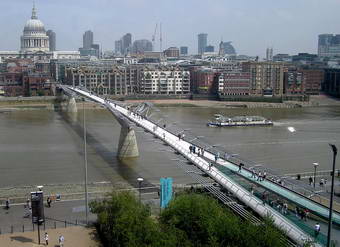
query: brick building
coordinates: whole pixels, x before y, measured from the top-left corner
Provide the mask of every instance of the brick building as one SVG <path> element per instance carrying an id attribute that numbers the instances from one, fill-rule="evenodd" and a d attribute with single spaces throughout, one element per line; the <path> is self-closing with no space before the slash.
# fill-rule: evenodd
<path id="1" fill-rule="evenodd" d="M 254 96 L 265 96 L 269 97 L 276 96 L 282 96 L 283 92 L 284 78 L 284 64 L 275 62 L 246 62 L 242 64 L 243 68 L 243 72 L 250 72 L 251 78 L 250 90 L 250 94 Z"/>
<path id="2" fill-rule="evenodd" d="M 215 77 L 217 74 L 216 70 L 208 68 L 207 68 L 197 67 L 199 68 L 193 68 L 190 70 L 192 93 L 203 94 L 216 94 L 217 92 L 217 84 L 215 80 Z"/>
<path id="3" fill-rule="evenodd" d="M 250 73 L 248 72 L 240 72 L 236 71 L 232 72 L 226 72 L 220 73 L 216 76 L 216 80 L 218 80 L 218 91 L 219 95 L 230 96 L 248 96 L 250 93 Z"/>

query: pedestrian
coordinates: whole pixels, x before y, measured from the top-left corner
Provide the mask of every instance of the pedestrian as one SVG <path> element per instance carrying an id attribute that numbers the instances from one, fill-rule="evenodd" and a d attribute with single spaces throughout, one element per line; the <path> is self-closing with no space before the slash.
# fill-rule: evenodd
<path id="1" fill-rule="evenodd" d="M 10 202 L 9 198 L 7 198 L 5 204 L 6 211 L 7 210 L 9 210 L 10 206 Z"/>
<path id="2" fill-rule="evenodd" d="M 48 195 L 47 200 L 47 205 L 50 209 L 51 205 L 51 199 Z"/>
<path id="3" fill-rule="evenodd" d="M 298 211 L 300 211 L 298 207 L 296 206 L 295 210 L 295 214 L 298 219 L 300 212 Z"/>
<path id="4" fill-rule="evenodd" d="M 64 242 L 65 240 L 63 235 L 60 235 L 58 239 L 59 247 L 63 247 L 64 246 Z"/>
<path id="5" fill-rule="evenodd" d="M 315 237 L 316 239 L 318 237 L 320 230 L 320 224 L 317 222 L 315 225 L 314 229 Z"/>
<path id="6" fill-rule="evenodd" d="M 202 147 L 201 152 L 201 154 L 204 158 L 204 149 Z"/>
<path id="7" fill-rule="evenodd" d="M 47 232 L 46 231 L 44 236 L 45 244 L 48 245 L 49 237 Z"/>
<path id="8" fill-rule="evenodd" d="M 310 175 L 309 180 L 309 185 L 312 186 L 313 180 L 313 179 Z"/>
<path id="9" fill-rule="evenodd" d="M 208 167 L 209 172 L 210 171 L 212 167 L 213 166 L 211 162 L 209 162 Z"/>
<path id="10" fill-rule="evenodd" d="M 220 157 L 220 153 L 218 151 L 217 153 L 215 162 L 217 162 L 217 161 Z"/>
<path id="11" fill-rule="evenodd" d="M 163 128 L 166 129 L 166 124 L 165 125 L 164 123 Z"/>
<path id="12" fill-rule="evenodd" d="M 178 140 L 181 140 L 181 134 L 178 134 Z"/>
<path id="13" fill-rule="evenodd" d="M 197 147 L 193 146 L 193 151 L 194 155 L 196 152 L 196 148 Z"/>
<path id="14" fill-rule="evenodd" d="M 26 207 L 29 208 L 30 208 L 30 202 L 29 198 L 27 198 L 26 203 Z"/>
<path id="15" fill-rule="evenodd" d="M 261 181 L 262 177 L 262 173 L 263 172 L 259 171 L 257 181 Z"/>
<path id="16" fill-rule="evenodd" d="M 285 202 L 283 205 L 283 213 L 286 214 L 287 214 L 288 210 L 288 204 Z"/>
<path id="17" fill-rule="evenodd" d="M 192 145 L 190 145 L 189 148 L 189 152 L 192 153 Z"/>
<path id="18" fill-rule="evenodd" d="M 263 192 L 262 197 L 263 205 L 265 205 L 266 200 L 266 196 L 265 192 Z"/>
<path id="19" fill-rule="evenodd" d="M 242 163 L 239 164 L 239 168 L 238 172 L 241 172 L 242 168 Z"/>
<path id="20" fill-rule="evenodd" d="M 264 171 L 262 179 L 262 181 L 266 179 L 266 175 L 268 174 Z"/>
<path id="21" fill-rule="evenodd" d="M 254 192 L 254 186 L 252 184 L 251 189 L 251 193 L 253 196 Z"/>
<path id="22" fill-rule="evenodd" d="M 320 179 L 320 183 L 319 181 L 320 187 L 323 187 L 324 183 L 324 179 L 322 179 L 324 178 Z"/>
<path id="23" fill-rule="evenodd" d="M 255 169 L 253 167 L 251 170 L 251 178 L 255 178 Z"/>
<path id="24" fill-rule="evenodd" d="M 325 178 L 324 180 L 324 184 L 326 187 L 327 183 L 327 178 Z"/>

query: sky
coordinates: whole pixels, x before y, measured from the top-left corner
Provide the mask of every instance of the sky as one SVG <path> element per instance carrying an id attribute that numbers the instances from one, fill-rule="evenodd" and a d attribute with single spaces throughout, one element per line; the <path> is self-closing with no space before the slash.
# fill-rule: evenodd
<path id="1" fill-rule="evenodd" d="M 95 43 L 101 44 L 104 51 L 114 49 L 114 41 L 120 39 L 125 33 L 130 32 L 133 39 L 151 39 L 154 32 L 156 23 L 162 23 L 163 49 L 172 46 L 188 46 L 190 54 L 197 53 L 197 33 L 208 33 L 208 44 L 214 45 L 216 50 L 220 41 L 232 41 L 237 53 L 263 57 L 267 47 L 273 47 L 274 54 L 281 53 L 295 54 L 302 52 L 317 53 L 317 46 L 318 34 L 325 33 L 340 33 L 340 0 L 35 0 L 39 18 L 45 25 L 45 30 L 52 29 L 57 33 L 57 50 L 78 50 L 82 45 L 82 34 L 87 30 L 93 30 Z M 30 19 L 33 0 L 0 0 L 0 50 L 20 50 L 20 38 L 26 21 Z M 159 29 L 155 39 L 159 40 Z M 155 45 L 157 51 L 159 47 L 159 41 Z"/>

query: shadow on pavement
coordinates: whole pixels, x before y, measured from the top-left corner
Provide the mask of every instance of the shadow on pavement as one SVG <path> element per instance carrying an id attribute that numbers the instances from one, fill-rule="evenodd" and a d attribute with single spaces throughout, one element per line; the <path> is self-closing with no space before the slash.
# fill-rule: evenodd
<path id="1" fill-rule="evenodd" d="M 33 241 L 32 239 L 20 236 L 13 236 L 12 238 L 11 236 L 11 241 L 15 241 L 13 240 L 18 241 L 24 243 L 33 242 Z"/>

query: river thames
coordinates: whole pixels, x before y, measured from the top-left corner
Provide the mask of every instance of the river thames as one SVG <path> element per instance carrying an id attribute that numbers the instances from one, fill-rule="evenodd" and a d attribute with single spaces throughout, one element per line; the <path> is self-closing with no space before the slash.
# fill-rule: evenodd
<path id="1" fill-rule="evenodd" d="M 205 141 L 222 146 L 236 156 L 241 157 L 275 170 L 280 173 L 289 173 L 309 171 L 313 171 L 313 162 L 319 162 L 319 170 L 331 170 L 332 153 L 327 143 L 333 143 L 339 146 L 340 140 L 340 106 L 332 107 L 299 108 L 289 109 L 269 109 L 261 108 L 255 109 L 167 107 L 160 108 L 166 119 L 168 125 L 174 122 L 182 128 L 193 134 L 204 136 Z M 72 184 L 83 183 L 84 177 L 82 110 L 73 120 L 63 113 L 46 110 L 20 110 L 7 113 L 0 113 L 0 134 L 1 138 L 0 147 L 0 188 L 44 184 Z M 120 126 L 109 112 L 105 110 L 87 110 L 86 112 L 86 119 L 88 134 L 88 173 L 90 182 L 110 181 L 114 184 L 125 183 L 136 185 L 136 178 L 140 176 L 150 183 L 159 183 L 160 177 L 173 177 L 175 183 L 181 184 L 193 182 L 175 163 L 172 159 L 176 158 L 175 154 L 143 131 L 137 131 L 137 138 L 140 154 L 138 158 L 126 160 L 122 162 L 115 159 L 119 138 Z M 223 114 L 227 116 L 248 115 L 259 115 L 274 120 L 274 127 L 254 127 L 210 128 L 206 126 L 207 121 L 213 118 L 213 114 Z M 296 132 L 292 133 L 288 131 L 287 127 L 294 127 Z"/>

